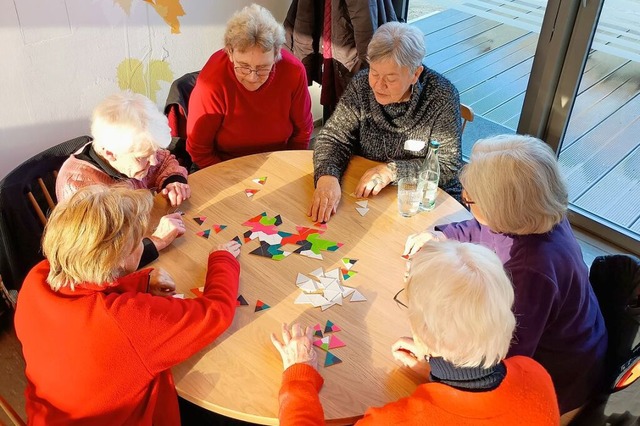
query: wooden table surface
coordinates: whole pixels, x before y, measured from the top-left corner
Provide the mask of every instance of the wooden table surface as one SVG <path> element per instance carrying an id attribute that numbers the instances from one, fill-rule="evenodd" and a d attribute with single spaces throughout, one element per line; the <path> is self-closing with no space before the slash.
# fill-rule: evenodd
<path id="1" fill-rule="evenodd" d="M 419 377 L 393 361 L 390 346 L 399 336 L 410 336 L 407 312 L 393 300 L 394 294 L 403 287 L 405 261 L 401 256 L 406 236 L 435 224 L 468 219 L 470 215 L 454 200 L 440 189 L 435 210 L 404 219 L 397 213 L 396 186 L 390 186 L 368 201 L 369 212 L 363 217 L 355 209 L 354 189 L 363 172 L 377 163 L 354 156 L 344 177 L 342 198 L 337 214 L 331 220 L 321 238 L 344 243 L 336 252 L 322 251 L 323 261 L 294 254 L 278 261 L 248 253 L 259 245 L 257 240 L 246 243 L 239 258 L 241 269 L 239 292 L 250 305 L 237 307 L 232 326 L 212 344 L 173 370 L 178 392 L 184 398 L 200 406 L 223 415 L 259 424 L 277 424 L 278 394 L 283 369 L 280 356 L 270 341 L 270 333 L 280 333 L 281 323 L 299 322 L 305 325 L 325 324 L 328 319 L 343 329 L 335 334 L 347 345 L 330 351 L 344 362 L 323 368 L 326 353 L 318 348 L 319 370 L 326 381 L 320 395 L 327 423 L 350 424 L 357 420 L 369 406 L 379 406 L 410 394 L 420 381 Z M 185 212 L 186 234 L 167 248 L 151 266 L 164 268 L 173 276 L 181 293 L 194 298 L 190 289 L 203 285 L 208 253 L 213 247 L 249 230 L 243 222 L 265 211 L 270 218 L 279 214 L 283 221 L 278 230 L 295 232 L 295 226 L 314 226 L 306 214 L 313 192 L 312 151 L 283 151 L 239 158 L 204 169 L 188 177 L 193 196 L 179 208 Z M 342 266 L 343 257 L 359 259 L 352 269 L 358 273 L 343 284 L 357 288 L 368 300 L 363 302 L 345 302 L 323 311 L 310 305 L 297 305 L 293 302 L 301 292 L 295 285 L 297 273 L 307 274 L 321 267 L 326 271 Z M 195 233 L 212 228 L 214 224 L 228 226 L 217 234 L 212 230 L 208 240 Z M 253 312 L 258 299 L 271 306 L 268 310 Z M 251 199 L 243 191 L 248 188 L 260 189 Z M 259 177 L 267 177 L 266 185 L 261 186 L 251 181 Z M 201 227 L 192 219 L 198 216 L 208 217 Z M 299 246 L 286 246 L 284 250 L 293 251 Z"/>

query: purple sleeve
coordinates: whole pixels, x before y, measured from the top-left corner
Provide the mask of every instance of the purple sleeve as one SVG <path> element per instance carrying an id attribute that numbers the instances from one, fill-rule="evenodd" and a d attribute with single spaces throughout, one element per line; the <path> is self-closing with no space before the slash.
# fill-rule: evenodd
<path id="1" fill-rule="evenodd" d="M 465 221 L 436 226 L 434 230 L 443 232 L 447 238 L 463 242 L 479 242 L 481 229 L 479 223 L 474 219 Z"/>

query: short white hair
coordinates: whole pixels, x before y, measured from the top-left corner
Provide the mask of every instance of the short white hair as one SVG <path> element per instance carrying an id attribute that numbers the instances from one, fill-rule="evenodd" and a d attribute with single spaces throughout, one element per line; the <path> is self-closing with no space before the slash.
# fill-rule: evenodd
<path id="1" fill-rule="evenodd" d="M 441 357 L 457 366 L 488 368 L 500 362 L 507 355 L 515 325 L 515 319 L 512 309 L 514 298 L 513 287 L 497 255 L 489 249 L 479 245 L 450 240 L 427 243 L 413 259 L 408 283 L 409 317 L 415 340 L 424 355 Z"/>
<path id="2" fill-rule="evenodd" d="M 276 62 L 281 59 L 281 48 L 285 42 L 285 31 L 283 25 L 275 20 L 275 19 L 268 9 L 256 4 L 252 4 L 235 13 L 228 22 L 224 36 L 225 49 L 229 52 L 235 50 L 245 52 L 252 47 L 257 46 L 261 48 L 264 52 L 273 51 Z"/>
<path id="3" fill-rule="evenodd" d="M 368 46 L 367 53 L 369 63 L 375 62 L 386 59 L 392 59 L 400 66 L 409 68 L 412 72 L 422 65 L 423 59 L 426 53 L 423 34 L 417 27 L 404 23 L 394 21 L 382 25 L 374 33 Z"/>
<path id="4" fill-rule="evenodd" d="M 141 151 L 151 148 L 155 151 L 160 148 L 166 148 L 171 143 L 171 133 L 166 116 L 161 113 L 158 108 L 151 100 L 144 96 L 130 91 L 125 91 L 108 96 L 94 109 L 92 118 L 91 131 L 94 141 L 94 147 L 103 148 L 117 154 L 129 153 L 136 150 Z"/>
<path id="5" fill-rule="evenodd" d="M 473 147 L 469 163 L 463 169 L 460 175 L 460 181 L 467 193 L 469 198 L 481 212 L 489 227 L 496 232 L 519 235 L 547 233 L 566 216 L 568 205 L 568 191 L 558 166 L 556 156 L 552 149 L 539 139 L 530 136 L 516 135 L 501 135 L 477 141 Z"/>

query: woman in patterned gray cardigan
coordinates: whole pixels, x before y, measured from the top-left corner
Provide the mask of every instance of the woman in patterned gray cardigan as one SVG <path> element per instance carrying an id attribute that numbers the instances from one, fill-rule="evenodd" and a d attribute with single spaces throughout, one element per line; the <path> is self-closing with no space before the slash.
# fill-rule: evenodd
<path id="1" fill-rule="evenodd" d="M 340 180 L 353 154 L 384 163 L 365 171 L 354 192 L 358 198 L 377 194 L 385 187 L 399 178 L 417 172 L 427 152 L 427 147 L 418 152 L 404 151 L 404 141 L 411 139 L 440 141 L 439 157 L 441 172 L 440 187 L 456 198 L 460 196 L 458 173 L 461 162 L 461 125 L 459 96 L 455 87 L 445 77 L 422 65 L 425 50 L 422 32 L 415 27 L 405 23 L 391 22 L 379 27 L 368 46 L 369 69 L 361 71 L 354 77 L 339 102 L 335 111 L 317 137 L 314 154 L 314 180 L 316 187 L 308 214 L 315 221 L 327 221 L 337 210 L 341 195 Z"/>

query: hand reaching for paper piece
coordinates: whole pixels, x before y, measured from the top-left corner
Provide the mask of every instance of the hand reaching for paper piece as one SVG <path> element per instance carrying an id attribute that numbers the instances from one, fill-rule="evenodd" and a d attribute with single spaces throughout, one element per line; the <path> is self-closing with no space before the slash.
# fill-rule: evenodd
<path id="1" fill-rule="evenodd" d="M 369 169 L 364 173 L 355 189 L 355 196 L 359 198 L 366 198 L 370 195 L 377 195 L 382 189 L 390 184 L 394 179 L 394 173 L 386 164 L 382 164 Z"/>
<path id="2" fill-rule="evenodd" d="M 283 362 L 284 370 L 297 363 L 302 363 L 307 364 L 317 370 L 317 354 L 313 347 L 312 341 L 313 331 L 312 327 L 307 327 L 303 330 L 300 324 L 296 323 L 289 327 L 286 323 L 282 325 L 282 342 L 277 338 L 275 334 L 270 335 L 272 342 L 281 355 Z"/>
<path id="3" fill-rule="evenodd" d="M 315 222 L 325 222 L 329 221 L 330 217 L 337 212 L 337 208 L 341 198 L 341 191 L 340 184 L 337 178 L 329 175 L 319 177 L 313 196 L 312 203 L 307 214 Z"/>
<path id="4" fill-rule="evenodd" d="M 443 232 L 437 231 L 423 231 L 425 232 L 409 235 L 405 244 L 405 248 L 403 254 L 404 255 L 412 256 L 418 252 L 428 241 L 444 241 L 447 239 Z"/>
<path id="5" fill-rule="evenodd" d="M 394 358 L 405 366 L 410 368 L 415 371 L 419 375 L 428 379 L 430 374 L 430 367 L 423 354 L 421 354 L 413 338 L 403 337 L 397 340 L 392 346 L 392 354 Z"/>
<path id="6" fill-rule="evenodd" d="M 153 233 L 150 238 L 154 243 L 158 251 L 163 249 L 173 242 L 178 237 L 184 234 L 185 230 L 185 226 L 180 213 L 176 212 L 162 217 L 156 229 Z"/>
<path id="7" fill-rule="evenodd" d="M 211 252 L 216 251 L 227 251 L 233 255 L 236 259 L 240 254 L 241 250 L 241 246 L 238 242 L 234 241 L 229 241 L 229 242 L 221 244 L 220 244 Z"/>
<path id="8" fill-rule="evenodd" d="M 171 205 L 175 207 L 180 205 L 184 201 L 189 198 L 190 198 L 191 194 L 190 186 L 187 184 L 179 182 L 172 182 L 162 189 L 161 194 L 169 200 Z"/>
<path id="9" fill-rule="evenodd" d="M 151 271 L 149 278 L 149 292 L 156 296 L 171 296 L 175 294 L 175 283 L 171 276 L 162 268 L 156 268 Z"/>

